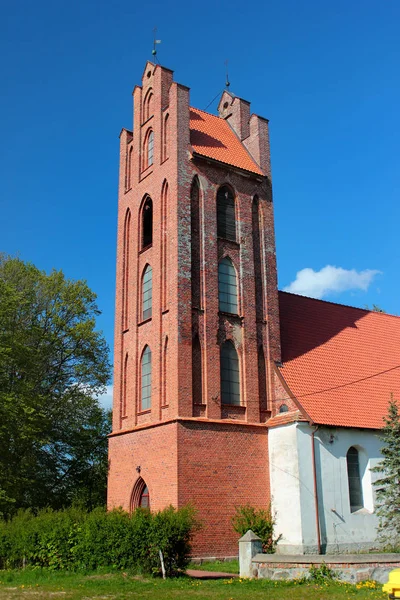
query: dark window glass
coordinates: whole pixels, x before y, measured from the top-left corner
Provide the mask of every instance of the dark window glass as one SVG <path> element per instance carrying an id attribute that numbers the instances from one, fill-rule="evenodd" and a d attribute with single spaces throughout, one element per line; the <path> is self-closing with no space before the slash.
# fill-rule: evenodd
<path id="1" fill-rule="evenodd" d="M 347 454 L 347 466 L 349 490 L 350 504 L 351 513 L 363 508 L 363 499 L 359 463 L 359 453 L 355 447 L 351 447 Z"/>
<path id="2" fill-rule="evenodd" d="M 221 398 L 222 404 L 240 405 L 240 385 L 239 362 L 236 350 L 232 342 L 228 341 L 221 346 L 220 357 L 221 394 Z"/>
<path id="3" fill-rule="evenodd" d="M 142 508 L 150 508 L 149 491 L 147 486 L 145 486 L 141 494 L 139 501 L 139 506 Z"/>
<path id="4" fill-rule="evenodd" d="M 282 404 L 279 409 L 279 413 L 284 413 L 288 412 L 288 406 L 286 404 Z"/>
<path id="5" fill-rule="evenodd" d="M 236 241 L 235 203 L 235 200 L 232 192 L 229 188 L 224 186 L 219 189 L 217 195 L 217 234 L 218 236 L 229 240 Z"/>
<path id="6" fill-rule="evenodd" d="M 142 221 L 142 249 L 152 244 L 152 227 L 153 223 L 152 206 L 152 200 L 148 197 L 143 208 Z"/>
<path id="7" fill-rule="evenodd" d="M 142 319 L 144 320 L 150 318 L 152 315 L 152 269 L 150 265 L 148 265 L 145 270 L 143 277 L 142 288 Z"/>
<path id="8" fill-rule="evenodd" d="M 219 304 L 219 310 L 222 311 L 234 314 L 238 314 L 237 285 L 236 271 L 230 259 L 226 257 L 220 261 L 218 267 L 218 282 Z"/>
<path id="9" fill-rule="evenodd" d="M 141 409 L 144 410 L 150 409 L 151 405 L 151 352 L 149 347 L 147 346 L 143 354 L 141 364 Z"/>

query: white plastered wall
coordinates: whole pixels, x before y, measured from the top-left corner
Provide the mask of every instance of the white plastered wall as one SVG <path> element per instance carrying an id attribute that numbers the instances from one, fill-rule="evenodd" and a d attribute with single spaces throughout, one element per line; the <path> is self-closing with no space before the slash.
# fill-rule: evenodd
<path id="1" fill-rule="evenodd" d="M 319 427 L 315 434 L 315 457 L 319 515 L 320 537 L 322 551 L 331 552 L 357 551 L 362 549 L 375 547 L 377 518 L 374 512 L 375 497 L 372 482 L 377 475 L 371 473 L 370 468 L 376 465 L 381 457 L 380 450 L 382 443 L 375 431 L 356 429 Z M 312 456 L 312 432 L 316 429 L 303 421 L 269 429 L 269 452 L 272 504 L 276 519 L 275 531 L 282 536 L 278 546 L 278 552 L 288 554 L 314 553 L 318 551 L 313 461 Z M 355 446 L 359 452 L 360 469 L 362 481 L 364 508 L 351 514 L 349 499 L 346 455 L 350 446 Z"/>

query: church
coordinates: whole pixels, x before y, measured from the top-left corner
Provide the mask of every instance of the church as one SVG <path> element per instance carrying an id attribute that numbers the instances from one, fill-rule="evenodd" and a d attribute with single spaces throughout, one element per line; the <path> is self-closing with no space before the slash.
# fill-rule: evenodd
<path id="1" fill-rule="evenodd" d="M 238 555 L 238 537 L 230 523 L 236 507 L 247 504 L 260 508 L 271 507 L 276 520 L 275 534 L 280 536 L 277 552 L 293 554 L 353 551 L 374 547 L 377 523 L 372 467 L 379 463 L 382 441 L 378 438 L 391 394 L 400 398 L 400 318 L 278 291 L 268 119 L 251 113 L 250 103 L 225 90 L 221 96 L 217 116 L 190 106 L 190 89 L 174 81 L 172 70 L 147 62 L 140 84 L 133 91 L 133 130 L 121 129 L 120 145 L 116 293 L 113 428 L 109 438 L 108 506 L 132 510 L 140 505 L 154 510 L 193 503 L 203 524 L 193 543 L 193 556 L 225 557 Z"/>

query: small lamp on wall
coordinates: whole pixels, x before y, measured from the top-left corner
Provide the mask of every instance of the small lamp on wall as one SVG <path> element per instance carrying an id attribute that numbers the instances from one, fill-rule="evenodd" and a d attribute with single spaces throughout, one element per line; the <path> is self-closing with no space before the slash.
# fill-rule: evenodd
<path id="1" fill-rule="evenodd" d="M 141 470 L 141 466 L 137 466 L 136 469 L 137 473 L 139 473 L 140 475 Z"/>

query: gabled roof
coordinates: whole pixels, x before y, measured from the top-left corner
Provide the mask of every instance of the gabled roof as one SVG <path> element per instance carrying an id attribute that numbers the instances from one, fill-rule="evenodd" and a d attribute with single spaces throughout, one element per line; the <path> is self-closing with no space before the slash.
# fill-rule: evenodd
<path id="1" fill-rule="evenodd" d="M 282 366 L 280 371 L 294 396 L 315 423 L 325 425 L 380 429 L 383 425 L 383 417 L 387 415 L 391 392 L 396 399 L 400 398 L 400 318 L 394 316 L 313 299 L 283 292 L 279 292 L 282 353 Z"/>
<path id="2" fill-rule="evenodd" d="M 265 175 L 253 159 L 226 120 L 198 109 L 194 108 L 190 108 L 190 141 L 194 151 L 198 154 L 239 168 L 260 175 Z"/>

